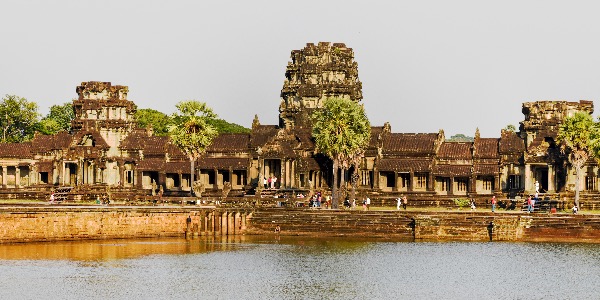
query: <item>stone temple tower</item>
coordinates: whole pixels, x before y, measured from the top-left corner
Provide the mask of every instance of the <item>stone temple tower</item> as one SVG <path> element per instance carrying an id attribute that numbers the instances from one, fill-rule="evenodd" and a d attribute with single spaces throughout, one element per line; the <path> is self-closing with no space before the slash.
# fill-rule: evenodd
<path id="1" fill-rule="evenodd" d="M 362 84 L 358 77 L 358 68 L 354 58 L 353 50 L 342 43 L 321 42 L 316 45 L 309 42 L 303 50 L 292 50 L 291 55 L 292 62 L 288 62 L 285 75 L 286 78 L 280 95 L 281 101 L 279 109 L 280 115 L 279 127 L 290 129 L 297 127 L 302 128 L 310 127 L 310 115 L 314 109 L 321 108 L 324 100 L 330 97 L 346 98 L 359 102 L 362 98 Z"/>
<path id="2" fill-rule="evenodd" d="M 79 98 L 73 101 L 73 106 L 75 117 L 72 123 L 72 129 L 75 134 L 80 131 L 94 131 L 99 132 L 110 148 L 108 151 L 108 156 L 119 156 L 118 149 L 120 143 L 135 127 L 135 120 L 134 116 L 136 109 L 135 104 L 131 101 L 127 100 L 128 87 L 118 85 L 114 86 L 109 82 L 102 82 L 91 81 L 87 82 L 82 82 L 76 89 Z"/>

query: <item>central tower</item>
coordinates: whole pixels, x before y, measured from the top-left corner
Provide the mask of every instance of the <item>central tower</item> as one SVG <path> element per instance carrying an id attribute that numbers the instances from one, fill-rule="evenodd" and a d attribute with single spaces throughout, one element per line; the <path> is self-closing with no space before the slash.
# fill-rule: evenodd
<path id="1" fill-rule="evenodd" d="M 281 101 L 279 108 L 279 127 L 290 129 L 297 127 L 302 128 L 310 127 L 310 115 L 314 109 L 321 108 L 324 100 L 331 97 L 344 98 L 359 102 L 362 98 L 362 84 L 358 77 L 358 68 L 354 58 L 353 50 L 342 43 L 319 42 L 318 45 L 309 42 L 303 50 L 292 50 L 291 55 L 292 62 L 288 62 L 285 75 L 286 78 L 280 95 Z"/>

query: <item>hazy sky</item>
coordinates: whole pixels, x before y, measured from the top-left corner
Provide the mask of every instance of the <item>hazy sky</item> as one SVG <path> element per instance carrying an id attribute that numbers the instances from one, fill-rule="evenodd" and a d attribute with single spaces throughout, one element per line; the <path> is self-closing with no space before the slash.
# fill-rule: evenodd
<path id="1" fill-rule="evenodd" d="M 342 42 L 354 49 L 364 96 L 363 102 L 372 125 L 379 126 L 389 120 L 394 132 L 436 132 L 442 128 L 448 137 L 459 132 L 473 137 L 476 127 L 480 128 L 482 137 L 499 137 L 501 128 L 522 121 L 521 102 L 544 100 L 599 100 L 600 95 L 600 4 L 596 1 L 487 1 L 483 0 L 395 1 L 275 1 L 25 1 L 0 0 L 0 96 L 15 94 L 38 103 L 44 116 L 51 105 L 65 103 L 76 97 L 75 87 L 83 81 L 109 81 L 116 85 L 129 85 L 129 98 L 141 108 L 151 108 L 172 114 L 178 101 L 193 99 L 206 102 L 223 119 L 248 127 L 257 113 L 262 124 L 278 124 L 279 96 L 291 50 L 303 48 L 307 42 Z"/>

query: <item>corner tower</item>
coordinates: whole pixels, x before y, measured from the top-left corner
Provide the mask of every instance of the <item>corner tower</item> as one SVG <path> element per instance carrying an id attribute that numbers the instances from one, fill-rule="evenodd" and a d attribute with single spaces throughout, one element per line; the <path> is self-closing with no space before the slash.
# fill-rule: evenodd
<path id="1" fill-rule="evenodd" d="M 279 126 L 286 129 L 310 127 L 310 115 L 314 109 L 321 108 L 324 100 L 330 97 L 346 98 L 358 102 L 362 100 L 362 84 L 358 77 L 358 68 L 354 58 L 353 50 L 342 43 L 321 42 L 316 45 L 309 42 L 303 50 L 292 50 L 291 55 L 292 61 L 288 62 L 285 75 L 286 78 L 280 95 L 281 101 L 279 108 Z"/>
<path id="2" fill-rule="evenodd" d="M 118 156 L 118 147 L 120 143 L 135 127 L 135 120 L 134 116 L 136 109 L 135 104 L 131 101 L 127 100 L 128 87 L 119 85 L 114 86 L 109 82 L 102 82 L 91 81 L 87 82 L 82 82 L 76 89 L 79 98 L 73 101 L 73 106 L 75 117 L 72 123 L 72 129 L 74 134 L 83 131 L 97 131 L 107 143 L 110 148 L 108 156 Z"/>

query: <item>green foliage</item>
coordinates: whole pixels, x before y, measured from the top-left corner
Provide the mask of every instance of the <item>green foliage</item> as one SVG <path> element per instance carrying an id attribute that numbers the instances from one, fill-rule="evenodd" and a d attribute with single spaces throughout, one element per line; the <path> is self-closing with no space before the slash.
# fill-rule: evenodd
<path id="1" fill-rule="evenodd" d="M 218 133 L 216 129 L 208 123 L 208 120 L 216 117 L 212 110 L 204 103 L 192 100 L 179 102 L 176 106 L 180 112 L 172 115 L 172 124 L 168 126 L 169 134 L 173 142 L 177 146 L 192 159 L 196 159 L 205 152 L 206 148 L 210 145 Z"/>
<path id="2" fill-rule="evenodd" d="M 468 207 L 470 206 L 470 202 L 469 199 L 463 198 L 457 198 L 452 200 L 454 201 L 454 202 L 459 208 Z"/>
<path id="3" fill-rule="evenodd" d="M 332 192 L 334 209 L 338 207 L 337 178 L 338 168 L 347 169 L 358 162 L 369 142 L 370 138 L 370 124 L 365 112 L 363 106 L 349 99 L 333 98 L 329 98 L 324 101 L 322 109 L 316 109 L 312 116 L 313 126 L 312 133 L 315 140 L 316 150 L 330 157 L 333 161 L 333 180 L 334 182 Z"/>
<path id="4" fill-rule="evenodd" d="M 357 155 L 362 153 L 369 142 L 370 136 L 370 124 L 365 112 L 363 106 L 351 100 L 338 98 L 327 98 L 323 104 L 323 108 L 315 111 L 312 116 L 313 122 L 313 136 L 315 139 L 317 151 L 326 155 L 335 160 L 336 159 L 341 163 L 345 163 L 350 161 Z"/>
<path id="5" fill-rule="evenodd" d="M 208 118 L 207 123 L 215 128 L 216 128 L 219 133 L 249 133 L 252 131 L 251 130 L 240 125 L 234 123 L 230 123 L 222 119 L 209 119 Z"/>
<path id="6" fill-rule="evenodd" d="M 581 170 L 590 156 L 594 156 L 599 157 L 600 145 L 599 146 L 600 131 L 598 123 L 595 123 L 591 115 L 585 112 L 577 112 L 571 117 L 566 118 L 559 128 L 557 140 L 561 145 L 561 151 L 566 154 L 570 163 L 576 169 L 575 196 L 575 201 L 577 206 L 579 206 L 579 182 Z"/>
<path id="7" fill-rule="evenodd" d="M 52 119 L 47 119 L 45 118 L 41 120 L 35 125 L 35 131 L 39 132 L 45 135 L 51 135 L 56 133 L 62 130 L 61 126 L 56 120 Z"/>
<path id="8" fill-rule="evenodd" d="M 510 124 L 506 126 L 505 130 L 511 132 L 515 132 L 516 130 L 516 126 L 511 124 Z"/>
<path id="9" fill-rule="evenodd" d="M 167 115 L 159 111 L 152 109 L 138 109 L 135 114 L 135 116 L 138 126 L 142 128 L 147 128 L 149 125 L 152 126 L 155 135 L 160 136 L 165 136 L 169 133 L 168 127 L 171 123 L 171 118 Z"/>
<path id="10" fill-rule="evenodd" d="M 457 134 L 452 136 L 448 139 L 446 139 L 446 141 L 451 142 L 473 142 L 474 140 L 474 138 L 463 134 Z"/>
<path id="11" fill-rule="evenodd" d="M 71 131 L 71 121 L 75 118 L 75 114 L 71 102 L 68 102 L 61 105 L 54 105 L 50 107 L 50 112 L 38 123 L 35 130 L 44 134 L 54 134 L 62 130 L 67 131 Z"/>
<path id="12" fill-rule="evenodd" d="M 32 138 L 36 128 L 36 125 L 39 119 L 38 106 L 36 103 L 27 101 L 27 99 L 13 95 L 6 95 L 0 104 L 0 127 L 2 130 L 2 142 L 21 142 L 30 140 Z"/>

